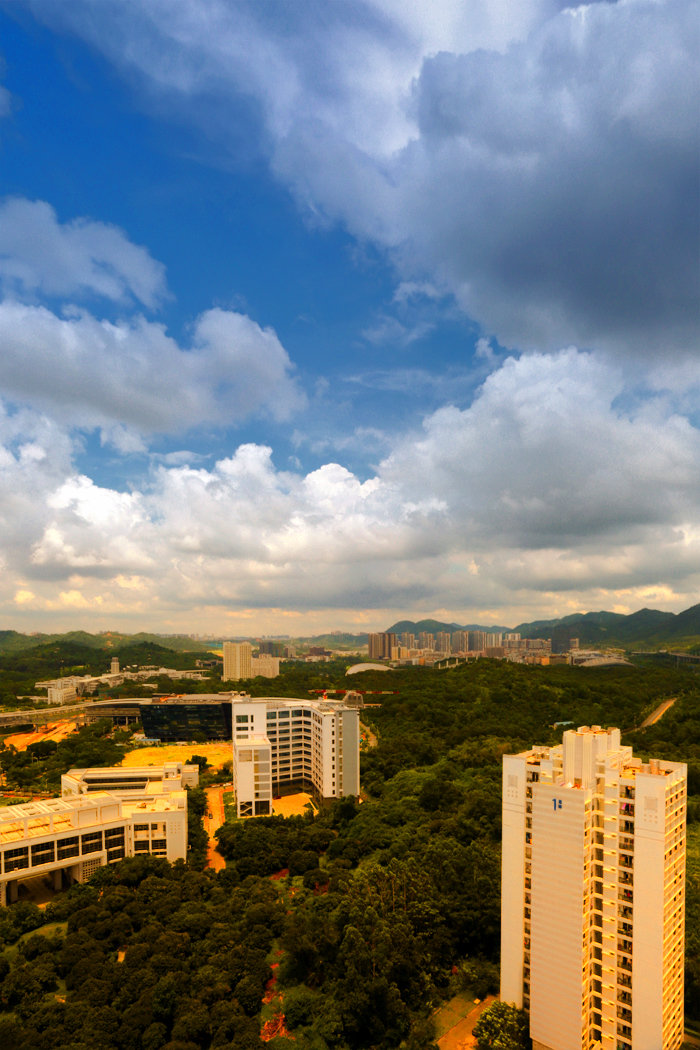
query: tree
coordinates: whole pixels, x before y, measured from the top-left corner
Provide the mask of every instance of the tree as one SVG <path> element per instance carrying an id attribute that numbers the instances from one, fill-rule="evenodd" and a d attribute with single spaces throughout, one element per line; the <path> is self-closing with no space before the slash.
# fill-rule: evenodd
<path id="1" fill-rule="evenodd" d="M 479 1050 L 530 1050 L 531 1044 L 528 1021 L 526 1013 L 517 1009 L 514 1005 L 497 1001 L 481 1015 L 473 1030 Z"/>

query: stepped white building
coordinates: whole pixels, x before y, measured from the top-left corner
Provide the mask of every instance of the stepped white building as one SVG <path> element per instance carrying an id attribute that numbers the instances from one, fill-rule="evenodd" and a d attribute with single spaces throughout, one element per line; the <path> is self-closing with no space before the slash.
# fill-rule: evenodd
<path id="1" fill-rule="evenodd" d="M 685 764 L 634 758 L 630 747 L 621 747 L 619 730 L 593 726 L 565 732 L 560 747 L 537 747 L 517 755 L 503 756 L 503 795 L 501 998 L 529 1011 L 533 1050 L 675 1050 L 683 1043 L 683 1015 L 686 771 Z"/>
<path id="2" fill-rule="evenodd" d="M 359 711 L 337 701 L 275 698 L 239 698 L 232 700 L 234 785 L 238 817 L 271 814 L 273 796 L 307 790 L 320 805 L 346 795 L 359 795 Z"/>

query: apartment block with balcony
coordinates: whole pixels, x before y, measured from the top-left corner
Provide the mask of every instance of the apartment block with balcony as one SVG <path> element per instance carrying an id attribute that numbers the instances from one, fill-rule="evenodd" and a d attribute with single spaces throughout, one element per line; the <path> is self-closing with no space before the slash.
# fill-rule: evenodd
<path id="1" fill-rule="evenodd" d="M 533 1050 L 679 1050 L 683 1041 L 683 1009 L 686 765 L 652 759 L 645 763 L 620 743 L 620 731 L 593 726 L 566 731 L 559 747 L 537 747 L 517 755 L 503 756 L 503 799 L 501 998 L 529 1011 Z"/>
<path id="2" fill-rule="evenodd" d="M 252 645 L 248 641 L 239 643 L 227 641 L 222 644 L 223 660 L 222 681 L 230 680 L 234 681 L 253 677 L 252 656 Z"/>
<path id="3" fill-rule="evenodd" d="M 232 701 L 234 787 L 238 816 L 264 815 L 272 812 L 272 797 L 307 790 L 321 806 L 335 798 L 359 794 L 359 711 L 338 701 L 276 698 L 239 698 Z"/>

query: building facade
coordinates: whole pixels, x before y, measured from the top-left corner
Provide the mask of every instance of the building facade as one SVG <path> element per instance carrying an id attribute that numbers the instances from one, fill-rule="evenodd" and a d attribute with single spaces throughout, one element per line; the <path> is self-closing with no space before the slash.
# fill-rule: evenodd
<path id="1" fill-rule="evenodd" d="M 259 677 L 274 678 L 280 675 L 280 658 L 266 653 L 262 653 L 257 657 L 253 657 L 251 661 L 251 677 L 261 676 Z"/>
<path id="2" fill-rule="evenodd" d="M 273 796 L 307 790 L 320 805 L 340 797 L 359 794 L 359 710 L 337 701 L 273 698 L 239 698 L 232 701 L 234 786 L 238 817 L 271 814 Z"/>
<path id="3" fill-rule="evenodd" d="M 223 647 L 223 667 L 222 680 L 234 680 L 247 679 L 253 677 L 252 660 L 252 645 L 248 642 L 237 643 L 233 642 L 224 642 Z"/>
<path id="4" fill-rule="evenodd" d="M 141 701 L 138 708 L 145 734 L 149 738 L 167 742 L 217 740 L 231 740 L 231 693 L 225 694 L 193 694 L 189 696 L 159 700 Z"/>
<path id="5" fill-rule="evenodd" d="M 686 765 L 652 759 L 646 764 L 620 743 L 620 730 L 594 726 L 565 731 L 560 747 L 537 747 L 517 755 L 503 756 L 503 795 L 501 998 L 528 1011 L 534 1050 L 679 1050 L 683 1041 Z"/>

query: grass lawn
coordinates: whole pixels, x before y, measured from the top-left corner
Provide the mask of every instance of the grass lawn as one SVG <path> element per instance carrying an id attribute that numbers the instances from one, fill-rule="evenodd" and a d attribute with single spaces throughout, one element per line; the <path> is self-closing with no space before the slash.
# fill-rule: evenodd
<path id="1" fill-rule="evenodd" d="M 223 800 L 225 820 L 227 822 L 232 822 L 237 819 L 236 812 L 235 795 L 233 791 L 223 791 Z"/>
<path id="2" fill-rule="evenodd" d="M 68 926 L 67 922 L 54 922 L 45 925 L 21 935 L 17 942 L 5 948 L 0 954 L 12 961 L 17 954 L 19 945 L 20 945 L 29 938 L 36 935 L 42 935 L 47 937 L 51 937 L 57 935 L 65 936 Z M 60 982 L 63 986 L 65 992 L 65 982 Z"/>

